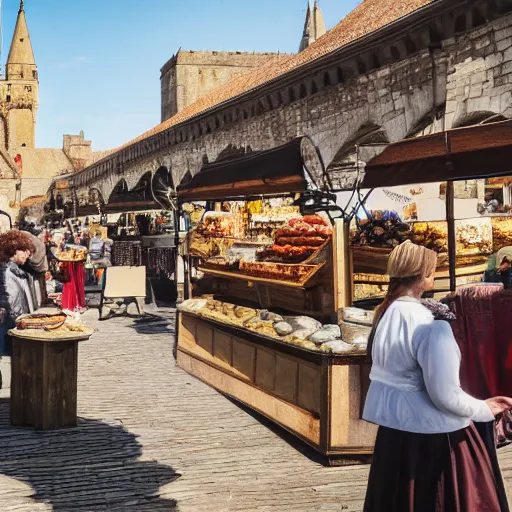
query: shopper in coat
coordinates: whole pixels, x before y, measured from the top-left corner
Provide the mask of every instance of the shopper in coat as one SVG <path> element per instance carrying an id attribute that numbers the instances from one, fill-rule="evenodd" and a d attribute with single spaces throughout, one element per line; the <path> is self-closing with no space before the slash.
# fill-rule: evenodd
<path id="1" fill-rule="evenodd" d="M 6 333 L 10 329 L 14 327 L 16 319 L 21 315 L 34 312 L 37 308 L 33 285 L 32 277 L 21 268 L 26 262 L 35 249 L 30 239 L 25 233 L 14 229 L 0 235 L 0 305 L 2 321 L 0 325 L 0 337 L 4 342 L 0 352 L 10 354 L 10 340 Z"/>
<path id="2" fill-rule="evenodd" d="M 508 510 L 506 499 L 500 503 L 500 496 L 505 496 L 500 475 L 495 475 L 487 449 L 472 422 L 493 422 L 495 416 L 512 408 L 512 398 L 496 397 L 484 401 L 473 398 L 460 388 L 459 373 L 461 355 L 450 326 L 446 321 L 435 320 L 431 312 L 419 302 L 423 293 L 433 289 L 437 255 L 428 249 L 406 242 L 395 249 L 389 258 L 388 269 L 390 284 L 386 298 L 378 311 L 368 349 L 372 357 L 371 381 L 362 418 L 379 426 L 364 508 L 365 512 L 502 512 Z"/>

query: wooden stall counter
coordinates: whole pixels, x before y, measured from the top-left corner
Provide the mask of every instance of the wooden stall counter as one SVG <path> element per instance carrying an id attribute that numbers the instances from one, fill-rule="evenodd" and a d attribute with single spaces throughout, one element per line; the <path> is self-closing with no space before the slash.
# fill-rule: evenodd
<path id="1" fill-rule="evenodd" d="M 177 355 L 178 365 L 189 373 L 268 418 L 290 432 L 325 456 L 330 465 L 347 465 L 367 462 L 371 457 L 377 428 L 361 419 L 362 405 L 369 381 L 368 377 L 370 366 L 366 357 L 361 355 L 340 355 L 316 352 L 260 335 L 241 328 L 202 318 L 190 313 L 179 311 L 178 316 Z"/>
<path id="2" fill-rule="evenodd" d="M 89 339 L 94 332 L 93 328 L 85 328 L 84 332 L 75 332 L 62 336 L 50 337 L 52 332 L 13 329 L 9 333 L 13 338 L 13 345 L 11 361 L 11 395 L 10 404 L 12 425 L 33 427 L 37 429 L 46 430 L 77 425 L 77 379 L 78 343 Z"/>

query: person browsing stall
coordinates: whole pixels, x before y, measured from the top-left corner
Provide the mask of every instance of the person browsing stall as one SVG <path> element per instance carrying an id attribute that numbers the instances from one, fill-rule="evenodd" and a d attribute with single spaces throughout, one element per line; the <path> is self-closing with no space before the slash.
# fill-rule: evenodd
<path id="1" fill-rule="evenodd" d="M 461 354 L 448 322 L 434 319 L 433 314 L 420 301 L 423 294 L 433 289 L 437 257 L 436 253 L 408 241 L 394 249 L 388 260 L 389 288 L 383 304 L 377 311 L 368 349 L 372 357 L 371 381 L 363 413 L 363 419 L 379 426 L 363 512 L 497 512 L 508 510 L 508 505 L 500 502 L 502 479 L 494 473 L 489 454 L 473 422 L 492 422 L 497 415 L 512 408 L 512 398 L 496 397 L 484 401 L 473 398 L 461 389 L 459 378 Z"/>

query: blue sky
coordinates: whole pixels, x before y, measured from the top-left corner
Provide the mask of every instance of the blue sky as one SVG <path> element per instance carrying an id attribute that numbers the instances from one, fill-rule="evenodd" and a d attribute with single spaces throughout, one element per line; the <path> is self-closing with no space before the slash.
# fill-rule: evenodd
<path id="1" fill-rule="evenodd" d="M 160 68 L 178 49 L 211 50 L 269 51 L 296 52 L 301 38 L 307 0 L 26 0 L 25 8 L 40 77 L 40 102 L 37 131 L 37 147 L 62 147 L 62 134 L 84 131 L 87 138 L 92 140 L 94 150 L 117 147 L 160 122 Z M 360 0 L 320 0 L 319 4 L 325 16 L 327 28 L 331 28 L 358 4 Z M 3 65 L 7 57 L 20 0 L 3 0 Z"/>

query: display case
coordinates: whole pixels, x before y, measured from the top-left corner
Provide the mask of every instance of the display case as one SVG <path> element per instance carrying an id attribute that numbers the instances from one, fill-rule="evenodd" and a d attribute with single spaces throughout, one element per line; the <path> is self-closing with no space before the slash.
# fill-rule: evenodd
<path id="1" fill-rule="evenodd" d="M 353 223 L 351 227 L 351 249 L 353 269 L 354 300 L 362 300 L 372 297 L 384 296 L 390 279 L 386 274 L 388 257 L 394 247 L 407 240 L 426 247 L 438 253 L 438 262 L 435 277 L 435 293 L 441 296 L 449 290 L 448 255 L 448 223 L 444 221 L 402 221 L 397 212 L 369 212 L 369 219 Z M 460 286 L 480 282 L 483 274 L 487 267 L 487 260 L 494 250 L 493 235 L 493 224 L 490 218 L 478 217 L 455 221 L 456 251 L 456 285 Z"/>
<path id="2" fill-rule="evenodd" d="M 257 332 L 193 312 L 179 311 L 178 316 L 178 363 L 183 369 L 273 421 L 321 453 L 329 465 L 341 465 L 367 463 L 371 458 L 377 427 L 362 420 L 361 412 L 369 381 L 369 362 L 362 352 L 336 354 L 332 352 L 312 350 L 306 346 L 280 341 L 262 332 Z"/>
<path id="3" fill-rule="evenodd" d="M 230 212 L 216 212 L 206 213 L 203 220 L 189 236 L 189 253 L 194 257 L 191 263 L 193 278 L 193 295 L 215 294 L 246 301 L 251 300 L 255 307 L 283 309 L 294 313 L 309 315 L 322 320 L 331 320 L 335 318 L 333 268 L 332 228 L 327 219 L 319 215 L 302 216 L 290 202 L 289 198 L 266 200 L 222 204 Z M 252 231 L 255 222 L 268 239 L 263 239 L 260 231 L 256 234 Z"/>
<path id="4" fill-rule="evenodd" d="M 287 199 L 283 203 L 276 198 L 268 200 L 249 201 L 238 205 L 236 215 L 230 203 L 223 203 L 224 215 L 205 215 L 203 219 L 220 219 L 220 223 L 207 220 L 208 228 L 201 223 L 189 234 L 188 249 L 192 257 L 192 298 L 179 307 L 177 356 L 178 364 L 187 371 L 272 420 L 320 452 L 329 464 L 349 464 L 367 462 L 373 450 L 376 427 L 361 420 L 362 406 L 369 381 L 369 362 L 366 356 L 366 336 L 352 335 L 360 329 L 369 330 L 367 325 L 347 333 L 348 324 L 338 321 L 338 309 L 346 293 L 344 245 L 345 235 L 342 221 L 333 227 L 328 218 L 322 215 L 302 215 Z M 235 216 L 247 214 L 245 221 L 236 223 Z M 246 231 L 235 233 L 234 225 L 242 226 Z M 350 344 L 343 341 L 343 335 L 351 339 Z"/>

